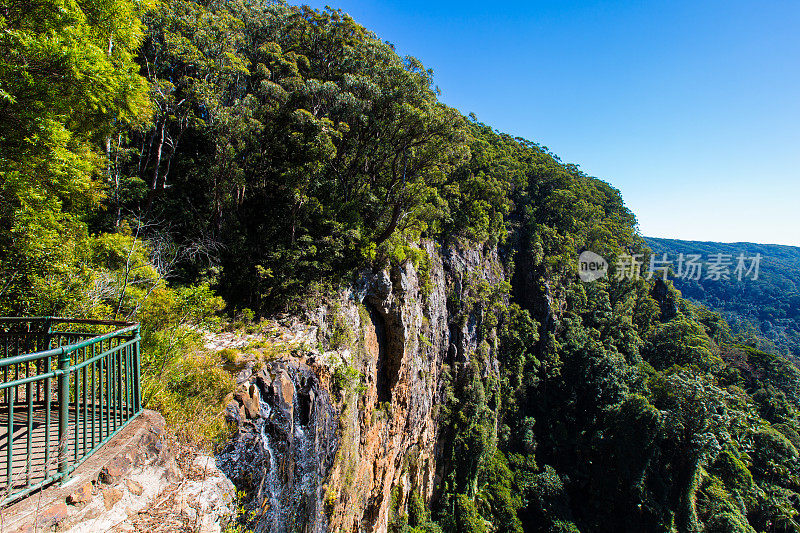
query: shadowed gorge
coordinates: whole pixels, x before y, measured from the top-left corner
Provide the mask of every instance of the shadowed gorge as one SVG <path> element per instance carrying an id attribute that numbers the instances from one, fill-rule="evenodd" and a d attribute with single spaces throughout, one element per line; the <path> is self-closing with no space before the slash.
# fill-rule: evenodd
<path id="1" fill-rule="evenodd" d="M 376 379 L 376 383 L 378 398 L 378 402 L 387 402 L 391 401 L 391 393 L 392 387 L 397 383 L 397 372 L 399 369 L 392 368 L 398 364 L 393 365 L 390 357 L 387 353 L 388 349 L 388 345 L 386 327 L 384 320 L 373 307 L 368 307 L 369 313 L 370 323 L 367 327 L 366 340 L 368 348 L 372 356 L 376 358 L 376 368 L 377 374 Z"/>

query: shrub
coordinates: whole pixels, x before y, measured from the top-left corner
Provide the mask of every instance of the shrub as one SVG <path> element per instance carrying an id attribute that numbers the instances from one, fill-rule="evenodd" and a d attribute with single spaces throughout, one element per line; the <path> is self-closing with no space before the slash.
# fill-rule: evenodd
<path id="1" fill-rule="evenodd" d="M 333 382 L 335 389 L 343 395 L 346 391 L 350 390 L 355 384 L 360 383 L 361 377 L 361 373 L 351 365 L 347 364 L 343 364 L 336 367 L 333 374 Z"/>
<path id="2" fill-rule="evenodd" d="M 209 354 L 193 354 L 177 359 L 167 366 L 160 375 L 149 373 L 143 377 L 143 386 L 148 393 L 147 407 L 161 412 L 170 426 L 174 429 L 179 439 L 204 447 L 213 447 L 224 442 L 230 435 L 231 429 L 224 420 L 223 413 L 225 396 L 234 390 L 234 378 L 219 366 L 217 357 Z"/>

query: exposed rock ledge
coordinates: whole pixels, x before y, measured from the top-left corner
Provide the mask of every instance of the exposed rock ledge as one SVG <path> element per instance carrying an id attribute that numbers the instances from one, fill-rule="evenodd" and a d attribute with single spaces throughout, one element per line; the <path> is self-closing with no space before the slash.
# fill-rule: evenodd
<path id="1" fill-rule="evenodd" d="M 2 511 L 3 531 L 20 532 L 46 531 L 54 529 L 76 533 L 137 531 L 151 533 L 166 531 L 220 532 L 234 511 L 235 490 L 231 482 L 218 470 L 212 457 L 200 455 L 190 450 L 178 451 L 166 432 L 164 418 L 158 413 L 146 410 L 123 431 L 102 448 L 73 474 L 72 479 L 63 485 L 51 487 Z"/>

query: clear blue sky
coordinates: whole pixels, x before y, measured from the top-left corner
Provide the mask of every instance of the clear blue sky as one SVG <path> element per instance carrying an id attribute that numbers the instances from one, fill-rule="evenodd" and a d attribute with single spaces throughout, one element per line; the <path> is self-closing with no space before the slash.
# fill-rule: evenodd
<path id="1" fill-rule="evenodd" d="M 744 241 L 800 245 L 800 1 L 663 2 L 457 1 L 340 0 L 333 4 L 384 39 L 393 43 L 401 55 L 414 55 L 432 68 L 444 102 L 500 130 L 539 142 L 561 157 L 619 188 L 645 235 L 697 240 Z M 311 2 L 312 7 L 323 8 L 326 2 Z"/>

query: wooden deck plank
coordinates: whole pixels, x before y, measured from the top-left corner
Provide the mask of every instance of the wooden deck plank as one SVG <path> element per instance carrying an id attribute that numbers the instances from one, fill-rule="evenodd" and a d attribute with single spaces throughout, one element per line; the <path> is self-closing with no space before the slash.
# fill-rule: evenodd
<path id="1" fill-rule="evenodd" d="M 44 480 L 58 470 L 59 441 L 58 428 L 58 406 L 51 403 L 49 458 L 45 466 L 47 445 L 46 424 L 46 405 L 42 403 L 34 405 L 30 466 L 28 462 L 28 410 L 26 404 L 16 404 L 14 411 L 14 424 L 12 436 L 12 484 L 9 492 L 7 471 L 8 461 L 7 455 L 9 442 L 8 433 L 8 406 L 0 404 L 0 493 L 4 496 Z M 92 404 L 78 413 L 73 403 L 69 410 L 68 457 L 71 465 L 75 463 L 75 450 L 76 442 L 80 447 L 78 451 L 78 459 L 91 450 L 92 432 Z M 102 417 L 108 413 L 98 405 L 94 407 L 94 441 L 95 445 L 107 437 L 105 421 Z M 84 436 L 84 413 L 87 417 Z M 110 432 L 114 432 L 113 422 L 110 426 Z"/>

